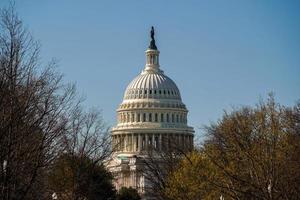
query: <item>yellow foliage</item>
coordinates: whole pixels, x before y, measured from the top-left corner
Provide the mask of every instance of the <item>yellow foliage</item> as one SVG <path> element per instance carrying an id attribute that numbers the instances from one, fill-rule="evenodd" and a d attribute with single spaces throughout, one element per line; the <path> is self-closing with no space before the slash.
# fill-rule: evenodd
<path id="1" fill-rule="evenodd" d="M 221 191 L 216 191 L 212 185 L 213 179 L 217 179 L 217 171 L 213 165 L 205 155 L 201 152 L 194 151 L 190 153 L 184 158 L 183 158 L 178 167 L 177 170 L 170 174 L 167 183 L 166 192 L 166 196 L 171 199 L 178 200 L 188 200 L 211 199 L 217 199 L 221 196 Z"/>

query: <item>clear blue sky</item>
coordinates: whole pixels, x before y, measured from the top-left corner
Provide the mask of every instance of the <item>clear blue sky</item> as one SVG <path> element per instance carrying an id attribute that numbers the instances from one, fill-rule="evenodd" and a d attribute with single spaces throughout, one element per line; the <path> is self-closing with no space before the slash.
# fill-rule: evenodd
<path id="1" fill-rule="evenodd" d="M 224 109 L 229 109 L 233 106 L 254 105 L 261 97 L 265 98 L 270 91 L 275 92 L 276 97 L 279 102 L 286 105 L 293 105 L 300 96 L 300 1 L 253 0 L 245 1 L 235 0 L 221 1 L 181 1 L 128 0 L 124 1 L 50 0 L 46 1 L 34 0 L 16 0 L 16 6 L 18 13 L 34 36 L 42 45 L 41 53 L 43 62 L 49 61 L 52 57 L 59 59 L 59 71 L 65 74 L 66 81 L 76 82 L 79 92 L 84 94 L 87 99 L 85 104 L 89 107 L 97 107 L 103 110 L 104 119 L 112 126 L 115 122 L 116 108 L 121 103 L 124 91 L 128 83 L 143 69 L 145 61 L 144 52 L 148 46 L 150 25 L 155 26 L 157 45 L 161 53 L 160 59 L 162 68 L 168 76 L 176 82 L 181 92 L 183 100 L 189 110 L 189 123 L 194 126 L 197 133 L 202 132 L 197 128 L 221 117 Z M 1 0 L 0 7 L 8 5 L 8 0 Z"/>

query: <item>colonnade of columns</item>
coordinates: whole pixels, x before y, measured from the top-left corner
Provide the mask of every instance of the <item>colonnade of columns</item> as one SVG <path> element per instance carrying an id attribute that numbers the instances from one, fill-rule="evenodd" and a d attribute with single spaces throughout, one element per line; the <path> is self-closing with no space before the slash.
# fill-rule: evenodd
<path id="1" fill-rule="evenodd" d="M 155 112 L 122 112 L 118 114 L 118 123 L 129 123 L 148 122 L 152 122 L 165 123 L 163 122 L 170 123 L 187 123 L 187 118 L 186 113 L 180 112 L 174 112 L 176 113 L 170 112 L 163 112 L 159 113 Z"/>
<path id="2" fill-rule="evenodd" d="M 174 148 L 174 147 L 179 148 L 192 148 L 193 146 L 193 135 L 187 134 L 176 134 L 164 133 L 160 134 L 152 133 L 132 133 L 128 134 L 122 133 L 123 134 L 113 135 L 112 138 L 114 150 L 114 151 L 133 152 L 138 152 L 151 149 L 162 150 L 166 150 Z"/>

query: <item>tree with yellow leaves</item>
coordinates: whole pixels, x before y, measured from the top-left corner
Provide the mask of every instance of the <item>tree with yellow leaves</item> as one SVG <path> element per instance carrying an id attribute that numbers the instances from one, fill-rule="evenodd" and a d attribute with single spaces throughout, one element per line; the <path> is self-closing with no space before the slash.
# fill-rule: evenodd
<path id="1" fill-rule="evenodd" d="M 300 195 L 300 113 L 300 102 L 292 108 L 282 106 L 276 103 L 272 95 L 269 98 L 266 102 L 261 102 L 255 108 L 247 107 L 242 108 L 229 113 L 225 113 L 222 119 L 215 124 L 210 125 L 205 129 L 208 135 L 201 151 L 192 153 L 182 160 L 177 169 L 169 174 L 168 187 L 165 193 L 172 199 L 198 200 L 201 199 L 264 199 L 268 200 L 279 199 L 298 199 Z"/>

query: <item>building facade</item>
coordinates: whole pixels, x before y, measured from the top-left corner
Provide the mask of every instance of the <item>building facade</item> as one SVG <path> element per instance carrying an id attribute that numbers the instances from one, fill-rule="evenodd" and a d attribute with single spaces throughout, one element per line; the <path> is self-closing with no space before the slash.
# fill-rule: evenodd
<path id="1" fill-rule="evenodd" d="M 111 130 L 113 154 L 107 168 L 112 172 L 115 178 L 115 185 L 117 189 L 124 187 L 132 187 L 137 189 L 144 199 L 151 199 L 147 189 L 152 187 L 143 174 L 144 163 L 141 161 L 147 159 L 148 153 L 150 149 L 158 152 L 163 151 L 168 151 L 175 142 L 177 146 L 184 148 L 193 148 L 193 138 L 194 128 L 187 126 L 187 117 L 188 111 L 181 99 L 180 91 L 174 82 L 160 69 L 159 60 L 159 52 L 156 46 L 154 36 L 154 30 L 152 26 L 150 44 L 146 52 L 146 65 L 140 74 L 135 78 L 131 82 L 127 87 L 122 102 L 117 110 L 117 125 Z"/>

